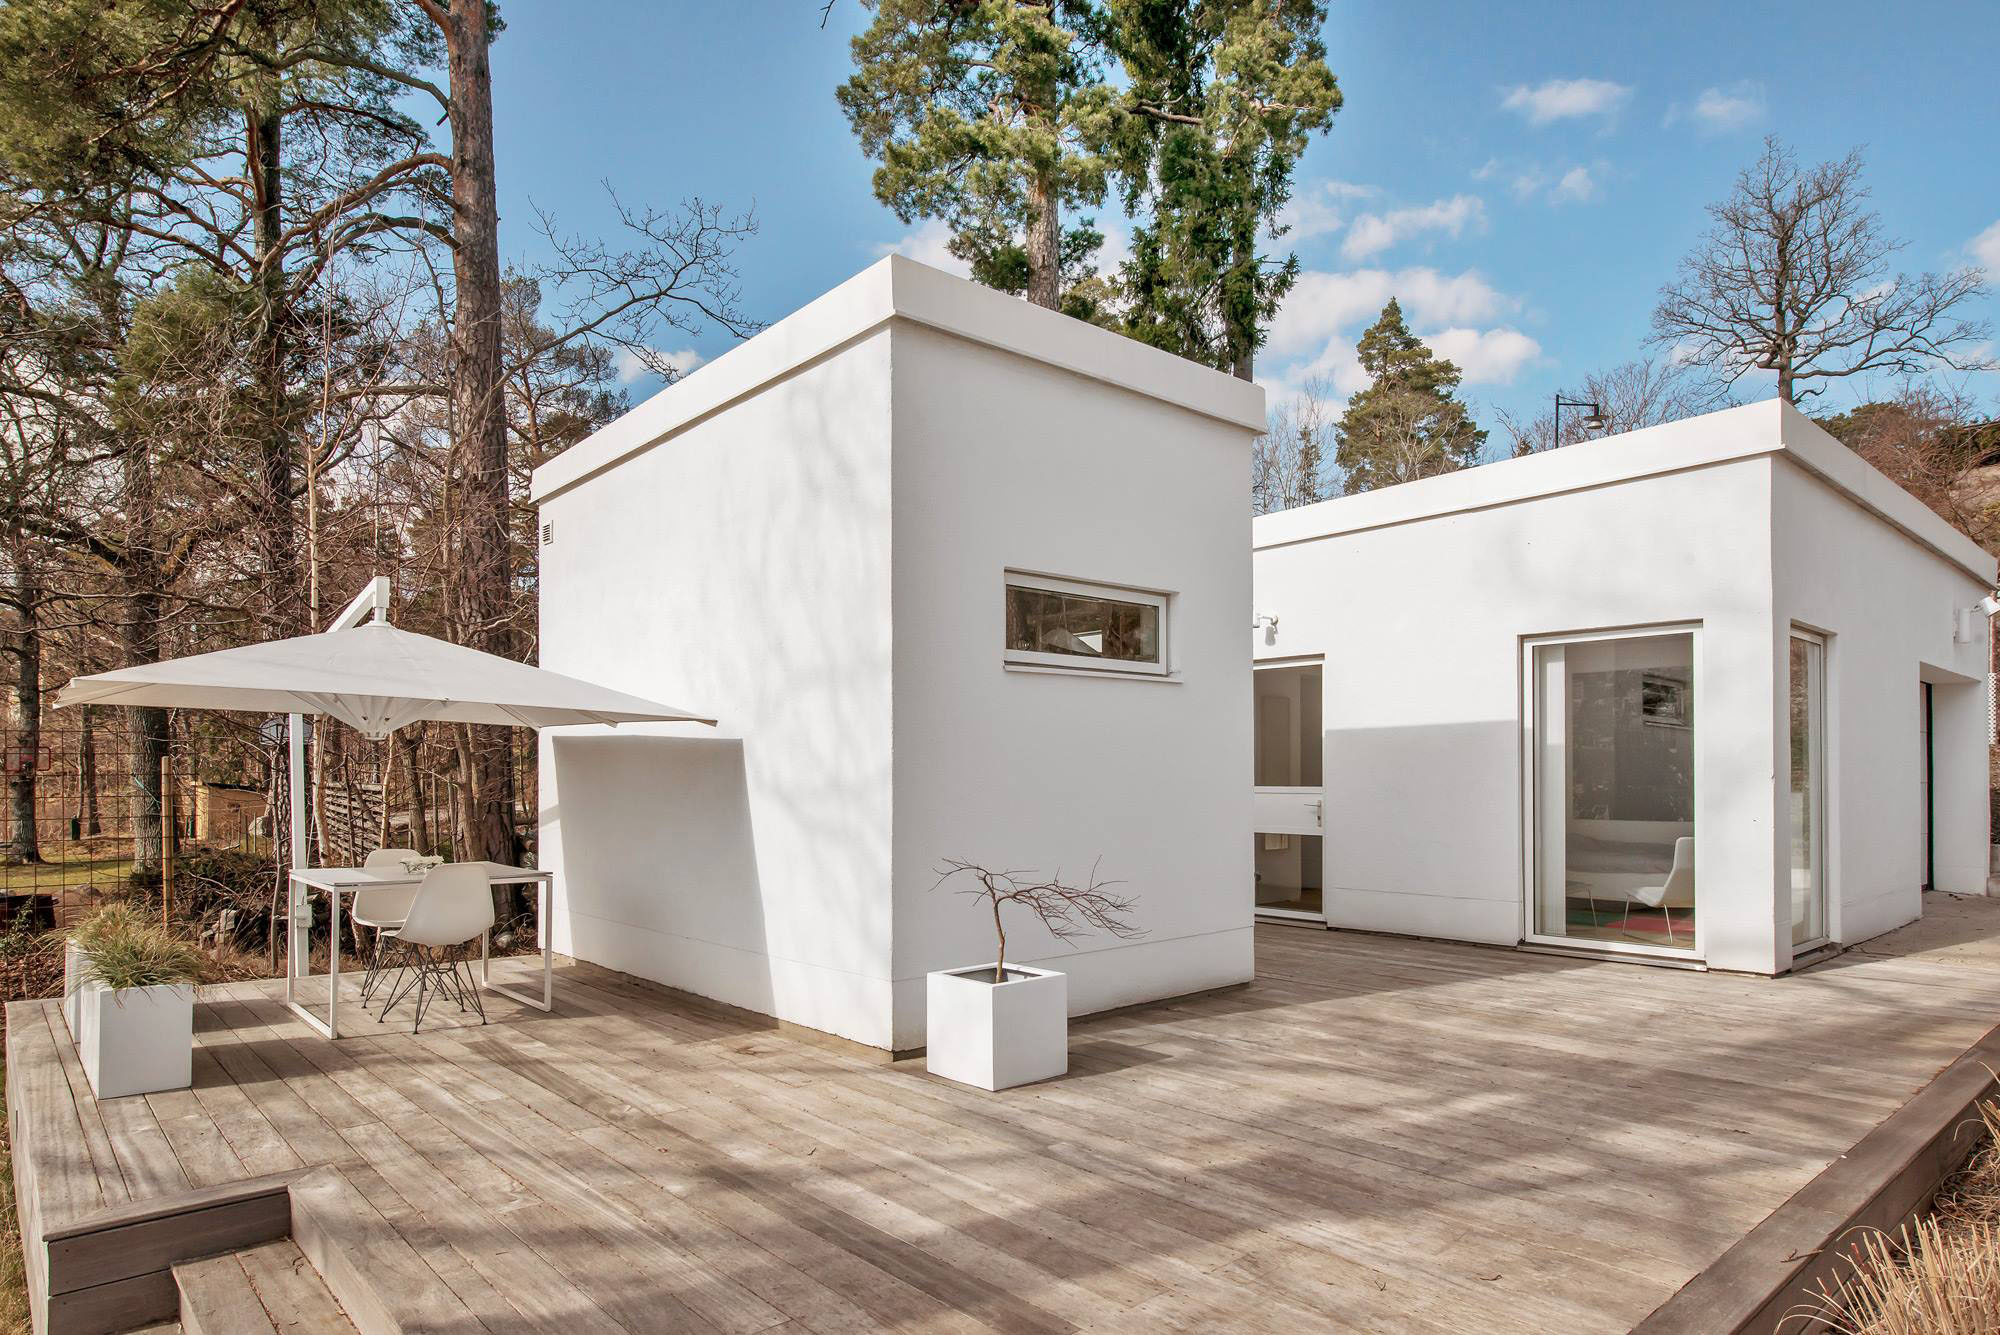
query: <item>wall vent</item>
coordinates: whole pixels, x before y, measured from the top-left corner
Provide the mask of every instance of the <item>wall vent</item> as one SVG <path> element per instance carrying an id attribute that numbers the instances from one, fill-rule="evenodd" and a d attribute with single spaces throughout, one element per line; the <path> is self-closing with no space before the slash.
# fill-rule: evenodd
<path id="1" fill-rule="evenodd" d="M 553 521 L 544 521 L 541 526 L 541 544 L 545 546 L 553 544 Z"/>

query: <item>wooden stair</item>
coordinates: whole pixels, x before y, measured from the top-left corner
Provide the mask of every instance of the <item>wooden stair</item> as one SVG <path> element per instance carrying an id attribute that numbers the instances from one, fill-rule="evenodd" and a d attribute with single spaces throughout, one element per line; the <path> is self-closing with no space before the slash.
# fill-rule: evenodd
<path id="1" fill-rule="evenodd" d="M 355 1328 L 298 1247 L 291 1240 L 280 1240 L 245 1250 L 175 1265 L 172 1270 L 180 1301 L 180 1328 L 186 1335 L 340 1335 L 354 1335 Z"/>

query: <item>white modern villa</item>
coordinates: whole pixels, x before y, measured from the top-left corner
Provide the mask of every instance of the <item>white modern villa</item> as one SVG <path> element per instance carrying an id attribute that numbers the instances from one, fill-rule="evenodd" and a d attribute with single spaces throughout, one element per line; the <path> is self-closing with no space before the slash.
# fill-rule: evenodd
<path id="1" fill-rule="evenodd" d="M 1137 899 L 1145 938 L 1064 945 L 1021 921 L 1008 957 L 1066 971 L 1076 1015 L 1250 979 L 1256 918 L 1767 973 L 1917 918 L 1924 887 L 1980 892 L 1987 876 L 1987 594 L 1995 561 L 1787 405 L 1766 403 L 1246 521 L 1247 452 L 1265 417 L 1261 389 L 893 256 L 661 393 L 535 474 L 542 525 L 542 664 L 648 697 L 697 700 L 722 723 L 544 731 L 541 862 L 564 887 L 552 913 L 557 951 L 892 1052 L 922 1044 L 925 974 L 992 959 L 991 921 L 935 884 L 944 859 L 1112 878 Z"/>
<path id="2" fill-rule="evenodd" d="M 1919 917 L 1924 888 L 1982 894 L 1988 873 L 1988 619 L 1980 604 L 1995 580 L 1995 560 L 1791 407 L 1774 400 L 1255 519 L 1256 861 L 1260 913 L 1338 926 L 1509 945 L 1523 943 L 1762 973 L 1782 972 L 1825 945 L 1860 942 Z"/>
<path id="3" fill-rule="evenodd" d="M 926 973 L 993 960 L 992 918 L 936 882 L 944 859 L 1115 880 L 1138 899 L 1142 940 L 1091 940 L 1072 952 L 1025 919 L 1010 926 L 1008 958 L 1066 971 L 1072 1011 L 1084 1013 L 1251 979 L 1252 927 L 1243 840 L 1250 821 L 1249 552 L 1244 511 L 1251 442 L 1266 418 L 1262 389 L 899 257 L 889 257 L 668 389 L 535 473 L 541 517 L 541 663 L 609 684 L 680 682 L 721 720 L 721 730 L 676 726 L 543 733 L 541 866 L 558 871 L 555 948 L 578 957 L 887 1050 L 922 1046 Z"/>

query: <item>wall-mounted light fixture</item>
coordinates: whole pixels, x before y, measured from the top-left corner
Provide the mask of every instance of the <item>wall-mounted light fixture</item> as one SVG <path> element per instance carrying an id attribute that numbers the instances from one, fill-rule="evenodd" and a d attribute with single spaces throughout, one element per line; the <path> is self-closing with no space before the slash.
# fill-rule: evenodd
<path id="1" fill-rule="evenodd" d="M 1603 431 L 1609 428 L 1610 419 L 1597 401 L 1567 400 L 1558 391 L 1554 397 L 1554 421 L 1552 431 L 1552 444 L 1559 447 L 1562 443 L 1560 433 L 1560 414 L 1564 407 L 1587 409 L 1586 415 L 1580 420 L 1587 431 Z"/>
<path id="2" fill-rule="evenodd" d="M 1275 644 L 1278 624 L 1278 617 L 1266 615 L 1258 615 L 1253 622 L 1253 631 L 1263 630 L 1266 645 Z"/>
<path id="3" fill-rule="evenodd" d="M 1978 622 L 1982 619 L 1989 620 L 2000 613 L 2000 594 L 1987 593 L 1975 607 L 1956 609 L 1954 621 L 1954 643 L 1971 643 L 1977 638 Z"/>

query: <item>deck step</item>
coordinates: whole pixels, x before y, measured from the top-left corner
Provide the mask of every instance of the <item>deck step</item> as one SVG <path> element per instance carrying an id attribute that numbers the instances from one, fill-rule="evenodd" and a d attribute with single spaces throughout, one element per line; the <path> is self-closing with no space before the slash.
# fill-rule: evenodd
<path id="1" fill-rule="evenodd" d="M 354 1335 L 354 1327 L 298 1247 L 287 1239 L 240 1251 L 175 1265 L 172 1272 L 180 1297 L 180 1329 L 187 1335 L 336 1335 Z"/>
<path id="2" fill-rule="evenodd" d="M 483 1325 L 398 1231 L 338 1169 L 325 1166 L 300 1178 L 291 1185 L 292 1231 L 297 1246 L 361 1335 L 415 1335 L 419 1332 L 483 1331 Z"/>

